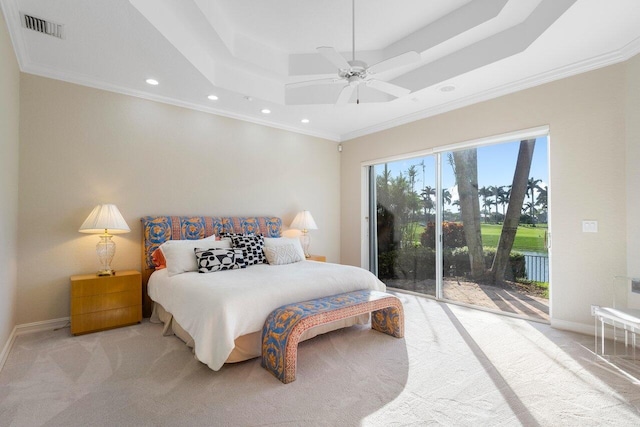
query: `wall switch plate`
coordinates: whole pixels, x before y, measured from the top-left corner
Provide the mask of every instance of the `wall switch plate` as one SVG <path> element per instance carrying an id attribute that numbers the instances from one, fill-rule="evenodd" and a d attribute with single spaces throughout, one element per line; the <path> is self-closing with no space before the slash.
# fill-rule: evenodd
<path id="1" fill-rule="evenodd" d="M 582 231 L 585 232 L 597 233 L 598 231 L 598 222 L 594 220 L 583 220 L 582 223 Z"/>

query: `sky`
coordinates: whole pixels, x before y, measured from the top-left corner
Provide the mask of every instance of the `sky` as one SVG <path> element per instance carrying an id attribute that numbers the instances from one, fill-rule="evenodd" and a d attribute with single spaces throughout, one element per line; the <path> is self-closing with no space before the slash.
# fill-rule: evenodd
<path id="1" fill-rule="evenodd" d="M 478 181 L 479 187 L 487 186 L 507 186 L 512 184 L 514 171 L 518 153 L 520 141 L 515 141 L 486 146 L 478 147 L 477 151 L 478 165 Z M 425 157 L 415 158 L 392 162 L 387 164 L 392 176 L 396 176 L 401 173 L 406 176 L 408 168 L 412 165 L 417 165 L 418 173 L 416 180 L 416 192 L 428 185 L 435 188 L 435 155 Z M 540 186 L 545 187 L 548 180 L 548 159 L 547 152 L 548 148 L 547 137 L 542 137 L 536 139 L 530 174 L 529 177 L 542 180 Z M 443 153 L 442 159 L 443 175 L 443 188 L 449 189 L 455 197 L 457 191 L 453 188 L 455 184 L 455 178 L 447 157 L 447 153 Z M 376 173 L 380 174 L 385 165 L 376 165 Z M 424 181 L 423 176 L 422 161 L 424 161 Z"/>

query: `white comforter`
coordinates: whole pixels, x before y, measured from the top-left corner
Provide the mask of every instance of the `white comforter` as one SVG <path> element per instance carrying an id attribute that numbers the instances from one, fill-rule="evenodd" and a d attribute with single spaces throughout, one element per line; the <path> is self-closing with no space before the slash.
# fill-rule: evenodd
<path id="1" fill-rule="evenodd" d="M 243 335 L 260 331 L 268 315 L 275 309 L 286 304 L 363 289 L 385 290 L 385 285 L 368 271 L 357 267 L 310 261 L 304 261 L 293 264 L 283 265 L 254 265 L 245 269 L 208 273 L 188 272 L 169 277 L 165 269 L 153 272 L 148 284 L 148 293 L 151 299 L 161 304 L 194 339 L 196 357 L 214 370 L 220 369 L 234 348 L 234 340 Z"/>

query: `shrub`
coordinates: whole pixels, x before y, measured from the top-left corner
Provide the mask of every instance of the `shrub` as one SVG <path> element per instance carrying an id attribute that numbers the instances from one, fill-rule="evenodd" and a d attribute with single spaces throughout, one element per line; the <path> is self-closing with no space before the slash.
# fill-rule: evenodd
<path id="1" fill-rule="evenodd" d="M 435 279 L 435 250 L 433 249 L 421 246 L 416 246 L 402 249 L 398 251 L 397 264 L 395 270 L 396 274 L 394 278 L 413 280 Z"/>
<path id="2" fill-rule="evenodd" d="M 378 260 L 378 270 L 380 279 L 394 279 L 417 280 L 435 279 L 435 250 L 431 248 L 422 246 L 415 246 L 387 252 L 380 254 Z M 464 246 L 458 248 L 445 250 L 443 254 L 443 273 L 444 277 L 453 276 L 466 276 L 470 271 L 468 248 Z M 522 253 L 512 251 L 510 256 L 511 269 L 504 274 L 508 280 L 525 277 L 525 261 Z M 483 248 L 486 269 L 490 268 L 495 255 L 496 249 L 492 247 Z"/>
<path id="3" fill-rule="evenodd" d="M 447 253 L 445 250 L 444 257 L 444 276 L 449 275 L 446 266 L 452 267 L 453 275 L 458 276 L 463 276 L 470 272 L 470 265 L 468 252 L 468 248 L 466 247 L 457 248 Z M 519 252 L 513 251 L 510 254 L 510 261 L 511 269 L 505 272 L 505 279 L 512 280 L 519 277 L 525 277 L 525 259 L 523 254 Z M 484 247 L 483 249 L 485 264 L 485 268 L 490 269 L 497 249 L 493 247 Z"/>
<path id="4" fill-rule="evenodd" d="M 388 251 L 380 253 L 378 256 L 378 274 L 379 278 L 384 279 L 390 279 L 395 278 L 395 267 L 397 256 L 397 251 L 393 250 Z"/>
<path id="5" fill-rule="evenodd" d="M 465 246 L 466 242 L 463 225 L 459 222 L 443 221 L 442 226 L 443 239 L 445 248 L 457 248 Z M 421 236 L 421 242 L 422 246 L 435 249 L 435 222 L 429 222 L 425 228 L 424 232 Z"/>

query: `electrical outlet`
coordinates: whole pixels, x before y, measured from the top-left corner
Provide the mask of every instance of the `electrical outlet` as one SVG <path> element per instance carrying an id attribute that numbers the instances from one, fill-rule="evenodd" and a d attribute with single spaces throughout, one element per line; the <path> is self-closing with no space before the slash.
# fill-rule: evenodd
<path id="1" fill-rule="evenodd" d="M 599 308 L 599 306 L 595 305 L 591 305 L 591 316 L 595 316 L 596 308 Z"/>

